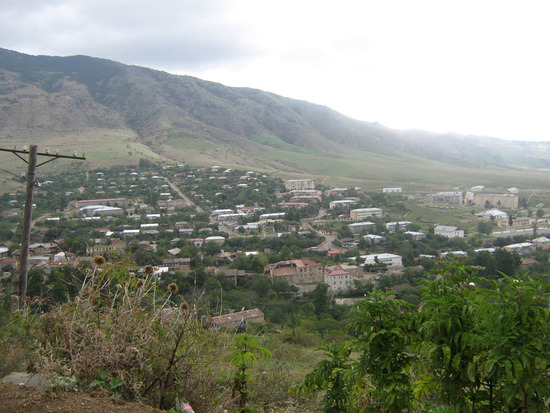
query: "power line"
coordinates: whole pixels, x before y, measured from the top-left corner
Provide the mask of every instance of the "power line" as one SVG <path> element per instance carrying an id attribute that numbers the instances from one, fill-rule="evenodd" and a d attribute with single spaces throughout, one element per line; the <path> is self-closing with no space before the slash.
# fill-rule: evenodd
<path id="1" fill-rule="evenodd" d="M 46 152 L 38 152 L 37 145 L 31 145 L 27 150 L 26 145 L 21 151 L 15 147 L 12 149 L 4 148 L 0 148 L 0 151 L 12 153 L 28 165 L 26 177 L 26 197 L 25 201 L 21 247 L 20 266 L 20 273 L 14 272 L 12 282 L 13 286 L 12 297 L 12 311 L 24 306 L 26 295 L 28 271 L 27 265 L 28 263 L 30 236 L 30 231 L 32 216 L 33 193 L 35 184 L 35 171 L 37 167 L 41 166 L 57 159 L 72 159 L 85 160 L 85 156 L 78 156 L 74 151 L 73 156 L 67 155 L 61 155 L 57 152 L 53 155 L 47 147 Z M 49 158 L 45 161 L 38 164 L 38 156 Z M 28 155 L 28 161 L 24 158 L 20 155 Z"/>

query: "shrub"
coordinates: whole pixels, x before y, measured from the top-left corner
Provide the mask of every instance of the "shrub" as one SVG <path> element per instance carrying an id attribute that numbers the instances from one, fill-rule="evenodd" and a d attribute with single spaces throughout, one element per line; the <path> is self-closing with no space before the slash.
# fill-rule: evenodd
<path id="1" fill-rule="evenodd" d="M 151 405 L 166 409 L 174 406 L 176 398 L 184 396 L 197 408 L 210 404 L 212 393 L 203 391 L 213 383 L 208 370 L 209 356 L 214 350 L 214 341 L 209 330 L 202 328 L 194 312 L 186 304 L 176 307 L 172 299 L 177 290 L 173 286 L 163 293 L 159 293 L 151 274 L 146 273 L 144 278 L 137 277 L 128 271 L 130 264 L 120 263 L 88 272 L 75 299 L 57 306 L 41 318 L 34 328 L 35 364 L 38 369 L 52 378 L 75 377 L 80 387 L 89 387 L 108 377 L 108 385 L 116 384 L 116 393 L 125 399 L 146 400 Z"/>

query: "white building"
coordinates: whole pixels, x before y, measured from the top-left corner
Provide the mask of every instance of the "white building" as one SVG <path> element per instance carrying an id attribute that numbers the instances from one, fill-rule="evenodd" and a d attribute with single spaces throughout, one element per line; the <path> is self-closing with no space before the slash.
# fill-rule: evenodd
<path id="1" fill-rule="evenodd" d="M 301 179 L 297 180 L 289 180 L 285 182 L 285 187 L 287 191 L 296 190 L 306 190 L 315 189 L 315 183 L 314 179 Z"/>
<path id="2" fill-rule="evenodd" d="M 225 238 L 222 236 L 210 236 L 204 239 L 204 243 L 207 243 L 211 241 L 216 243 L 221 246 L 225 242 Z"/>
<path id="3" fill-rule="evenodd" d="M 462 230 L 455 226 L 449 226 L 439 225 L 434 228 L 434 234 L 436 235 L 440 235 L 449 238 L 461 238 L 465 237 L 465 235 L 464 230 Z"/>
<path id="4" fill-rule="evenodd" d="M 402 192 L 402 188 L 398 187 L 396 188 L 383 188 L 383 193 L 400 193 Z"/>
<path id="5" fill-rule="evenodd" d="M 359 257 L 364 260 L 364 264 L 367 265 L 383 264 L 389 267 L 402 267 L 402 257 L 398 255 L 387 253 L 382 253 L 376 254 L 363 255 Z M 354 260 L 356 258 L 351 258 Z"/>
<path id="6" fill-rule="evenodd" d="M 348 207 L 352 205 L 356 204 L 357 201 L 354 199 L 342 199 L 344 200 L 339 200 L 331 201 L 329 204 L 329 209 Z"/>
<path id="7" fill-rule="evenodd" d="M 324 276 L 324 282 L 329 286 L 329 290 L 336 292 L 343 292 L 348 291 L 352 284 L 352 280 L 350 272 L 344 269 L 338 265 L 332 270 L 326 270 Z"/>

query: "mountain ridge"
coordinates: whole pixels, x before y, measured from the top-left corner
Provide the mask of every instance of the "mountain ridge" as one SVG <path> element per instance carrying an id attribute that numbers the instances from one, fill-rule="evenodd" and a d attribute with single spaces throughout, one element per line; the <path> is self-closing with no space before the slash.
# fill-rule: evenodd
<path id="1" fill-rule="evenodd" d="M 42 144 L 51 146 L 63 144 L 63 139 L 81 143 L 87 152 L 94 153 L 97 148 L 105 148 L 111 158 L 130 163 L 138 156 L 172 160 L 196 165 L 225 162 L 229 165 L 306 175 L 318 175 L 353 179 L 370 170 L 368 163 L 377 164 L 382 157 L 395 163 L 416 162 L 455 167 L 521 169 L 550 168 L 550 145 L 538 142 L 512 142 L 493 138 L 415 131 L 394 130 L 380 124 L 352 119 L 327 107 L 251 88 L 231 87 L 189 76 L 174 75 L 160 71 L 87 56 L 54 57 L 50 56 L 32 56 L 0 48 L 0 144 L 39 139 Z M 342 165 L 330 165 L 335 158 Z"/>

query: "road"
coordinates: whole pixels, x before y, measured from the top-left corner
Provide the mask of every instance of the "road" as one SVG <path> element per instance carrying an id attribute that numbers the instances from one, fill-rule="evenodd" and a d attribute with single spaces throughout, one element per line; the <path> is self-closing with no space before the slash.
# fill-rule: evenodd
<path id="1" fill-rule="evenodd" d="M 167 184 L 183 199 L 191 206 L 194 207 L 197 212 L 204 212 L 204 210 L 199 206 L 198 206 L 187 197 L 181 190 L 166 177 L 164 179 Z"/>

